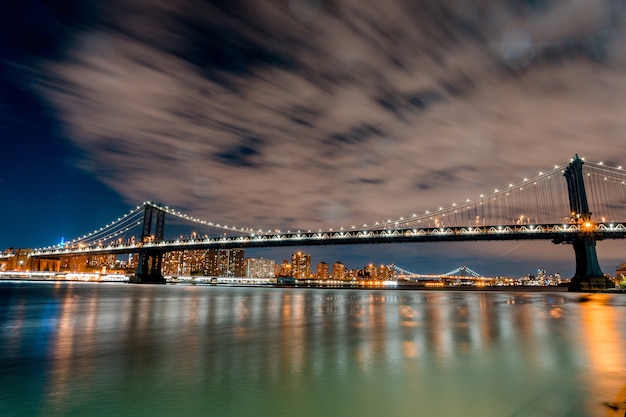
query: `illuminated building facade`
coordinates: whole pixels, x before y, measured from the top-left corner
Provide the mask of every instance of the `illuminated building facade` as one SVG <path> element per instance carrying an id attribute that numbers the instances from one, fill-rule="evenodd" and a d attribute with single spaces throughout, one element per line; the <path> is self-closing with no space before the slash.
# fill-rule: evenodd
<path id="1" fill-rule="evenodd" d="M 335 280 L 344 280 L 346 277 L 346 270 L 345 265 L 341 262 L 334 262 L 332 268 L 332 278 Z"/>
<path id="2" fill-rule="evenodd" d="M 330 276 L 329 271 L 329 265 L 325 262 L 321 262 L 317 264 L 316 268 L 316 272 L 315 276 L 316 278 L 321 280 L 325 280 L 329 279 Z"/>
<path id="3" fill-rule="evenodd" d="M 393 265 L 381 265 L 378 269 L 378 279 L 383 280 L 390 280 L 394 278 L 394 270 Z"/>
<path id="4" fill-rule="evenodd" d="M 217 276 L 243 277 L 245 273 L 244 254 L 244 249 L 219 249 L 217 255 Z"/>
<path id="5" fill-rule="evenodd" d="M 281 264 L 276 266 L 276 268 L 277 272 L 276 272 L 275 276 L 282 277 L 291 277 L 292 266 L 290 262 L 288 260 L 284 260 Z"/>
<path id="6" fill-rule="evenodd" d="M 273 278 L 275 275 L 275 262 L 276 261 L 262 258 L 247 258 L 245 261 L 245 277 L 252 278 Z"/>
<path id="7" fill-rule="evenodd" d="M 206 250 L 186 250 L 169 252 L 164 255 L 162 271 L 164 275 L 192 275 L 215 276 L 222 276 L 243 277 L 245 272 L 244 257 L 244 249 L 208 249 Z"/>
<path id="8" fill-rule="evenodd" d="M 310 278 L 311 274 L 311 269 L 310 262 L 311 254 L 305 254 L 301 252 L 296 253 L 292 254 L 291 271 L 291 277 L 299 279 L 305 279 Z"/>
<path id="9" fill-rule="evenodd" d="M 203 250 L 185 250 L 169 252 L 164 254 L 163 261 L 162 271 L 164 275 L 210 275 L 210 261 L 215 258 L 217 252 L 215 249 Z"/>

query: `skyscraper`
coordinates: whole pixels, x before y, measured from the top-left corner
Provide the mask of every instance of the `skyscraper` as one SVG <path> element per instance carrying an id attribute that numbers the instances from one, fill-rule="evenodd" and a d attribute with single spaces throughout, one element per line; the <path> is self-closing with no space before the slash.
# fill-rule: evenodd
<path id="1" fill-rule="evenodd" d="M 217 253 L 217 275 L 220 276 L 243 277 L 245 273 L 244 256 L 244 250 L 240 248 L 235 249 L 220 249 Z"/>
<path id="2" fill-rule="evenodd" d="M 311 273 L 310 262 L 310 254 L 303 254 L 301 251 L 296 253 L 292 254 L 291 271 L 291 276 L 294 278 L 303 279 L 310 278 Z"/>

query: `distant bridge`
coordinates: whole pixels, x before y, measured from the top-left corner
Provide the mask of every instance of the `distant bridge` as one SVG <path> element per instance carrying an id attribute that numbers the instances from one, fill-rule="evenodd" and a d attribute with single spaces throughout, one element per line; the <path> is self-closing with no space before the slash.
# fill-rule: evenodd
<path id="1" fill-rule="evenodd" d="M 429 274 L 417 273 L 409 271 L 396 265 L 394 265 L 395 276 L 399 279 L 412 280 L 425 280 L 440 279 L 444 278 L 448 279 L 471 280 L 485 280 L 492 279 L 483 276 L 477 272 L 466 266 L 461 266 L 442 274 Z"/>
<path id="2" fill-rule="evenodd" d="M 528 240 L 550 240 L 555 243 L 572 244 L 575 253 L 576 271 L 570 289 L 574 291 L 603 289 L 612 284 L 603 275 L 597 260 L 595 241 L 603 239 L 622 239 L 626 237 L 626 174 L 621 167 L 608 167 L 601 163 L 586 163 L 576 155 L 568 164 L 555 167 L 536 176 L 480 196 L 405 217 L 356 226 L 322 230 L 266 231 L 245 227 L 228 226 L 195 218 L 163 205 L 147 202 L 102 228 L 61 245 L 36 249 L 32 255 L 33 260 L 58 259 L 71 256 L 138 253 L 137 282 L 164 282 L 161 272 L 163 254 L 172 251 L 219 248 L 259 248 L 264 247 L 459 241 Z"/>

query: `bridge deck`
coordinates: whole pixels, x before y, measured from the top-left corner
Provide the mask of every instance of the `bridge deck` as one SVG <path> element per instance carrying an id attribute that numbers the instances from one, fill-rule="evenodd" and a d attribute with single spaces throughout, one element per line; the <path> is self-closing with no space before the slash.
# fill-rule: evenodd
<path id="1" fill-rule="evenodd" d="M 304 232 L 269 234 L 255 234 L 240 236 L 154 242 L 148 242 L 126 245 L 118 245 L 83 247 L 68 247 L 35 251 L 31 256 L 38 257 L 49 257 L 87 254 L 116 254 L 135 253 L 143 251 L 164 252 L 181 250 L 221 248 L 251 248 L 295 246 L 346 245 L 421 242 L 483 241 L 524 240 L 551 240 L 556 243 L 569 243 L 582 233 L 591 233 L 596 240 L 626 238 L 626 223 L 595 224 L 592 230 L 585 230 L 583 225 L 573 224 L 507 225 L 499 226 L 419 228 L 402 229 L 333 231 Z"/>

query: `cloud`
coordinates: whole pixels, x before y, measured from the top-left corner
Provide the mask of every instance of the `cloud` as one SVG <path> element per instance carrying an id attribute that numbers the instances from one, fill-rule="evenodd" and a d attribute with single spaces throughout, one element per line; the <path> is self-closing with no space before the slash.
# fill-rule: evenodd
<path id="1" fill-rule="evenodd" d="M 565 162 L 576 152 L 595 160 L 626 161 L 624 148 L 626 85 L 623 42 L 623 5 L 609 1 L 524 2 L 468 4 L 464 1 L 431 2 L 319 1 L 202 3 L 193 1 L 167 2 L 145 0 L 104 6 L 101 23 L 78 30 L 64 58 L 42 62 L 35 86 L 57 110 L 69 138 L 90 156 L 89 170 L 133 204 L 151 198 L 208 220 L 258 228 L 308 228 L 348 226 L 430 209 L 471 197 Z"/>

